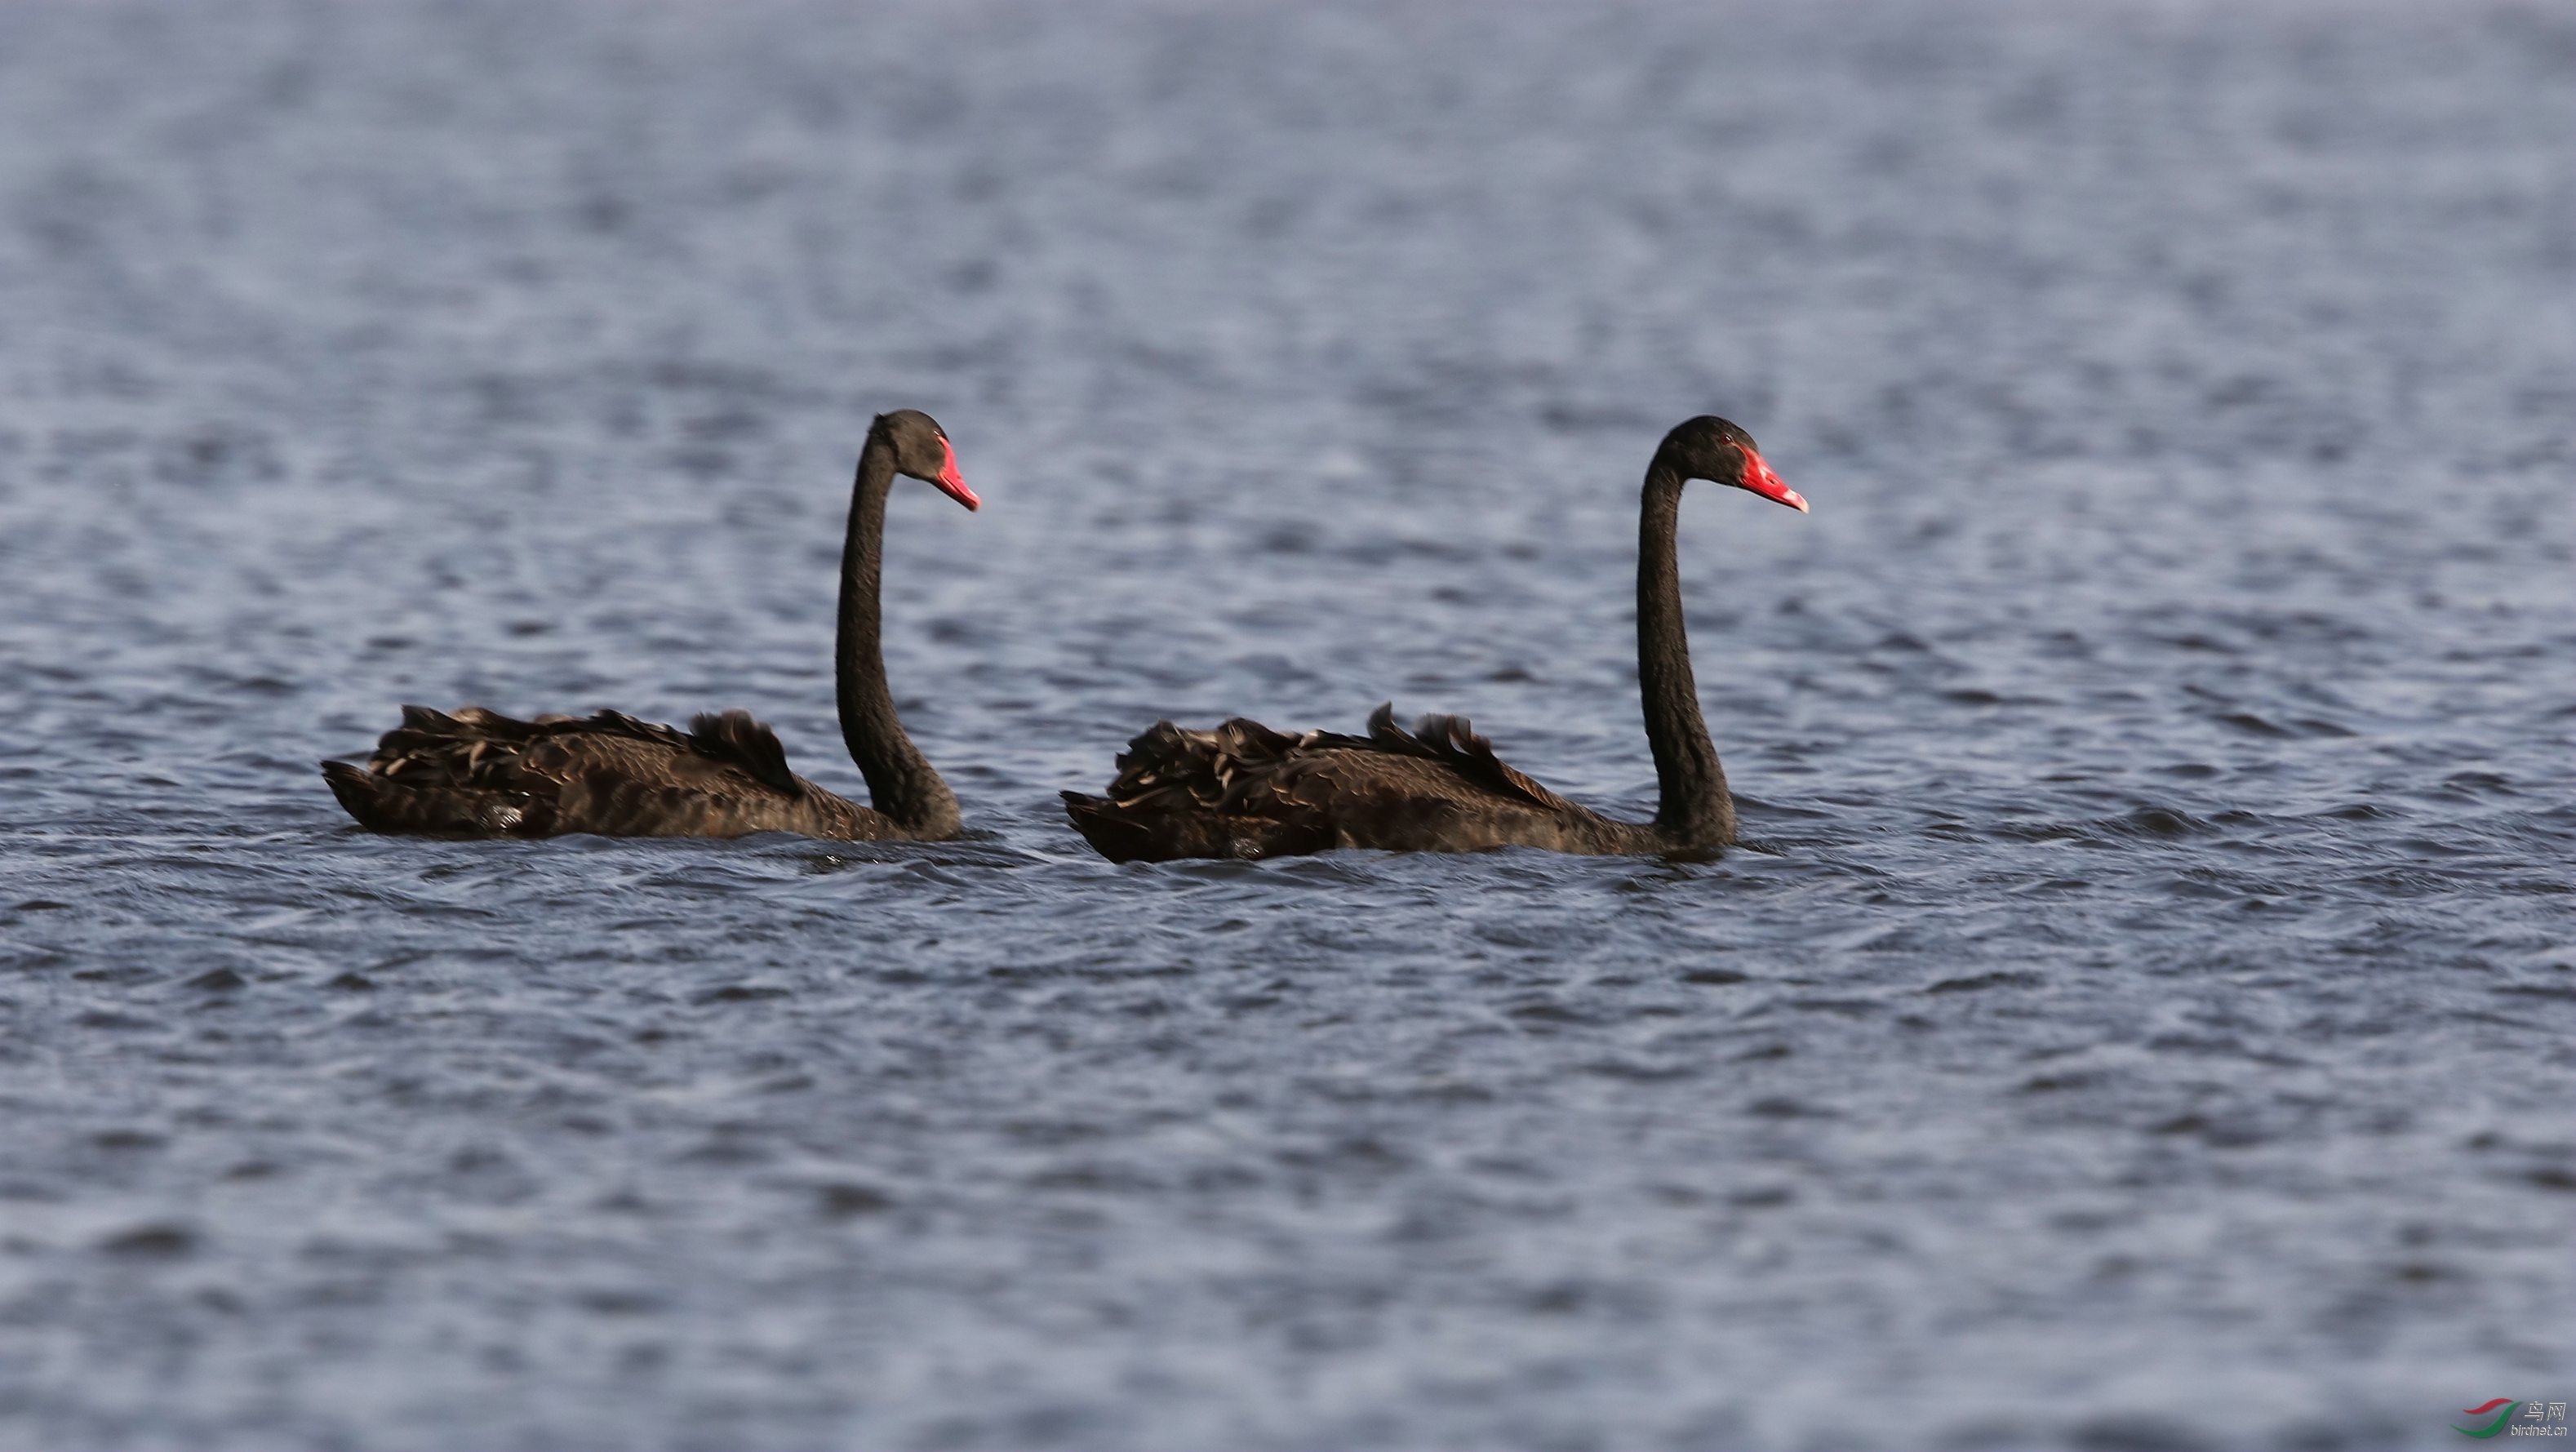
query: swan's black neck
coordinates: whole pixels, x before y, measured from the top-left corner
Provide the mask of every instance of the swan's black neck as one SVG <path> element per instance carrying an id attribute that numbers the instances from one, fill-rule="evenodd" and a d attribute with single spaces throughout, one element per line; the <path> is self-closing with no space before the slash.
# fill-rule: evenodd
<path id="1" fill-rule="evenodd" d="M 1644 719 L 1661 789 L 1655 831 L 1678 847 L 1715 847 L 1735 841 L 1736 819 L 1723 771 L 1704 724 L 1691 665 L 1678 576 L 1676 534 L 1684 478 L 1660 456 L 1648 470 L 1642 493 L 1637 583 L 1639 675 Z"/>
<path id="2" fill-rule="evenodd" d="M 922 837 L 954 836 L 962 824 L 958 804 L 951 790 L 907 735 L 897 715 L 886 679 L 880 639 L 880 595 L 883 531 L 887 501 L 896 476 L 894 444 L 881 427 L 872 431 L 858 463 L 842 565 L 836 644 L 836 683 L 839 720 L 847 748 L 867 781 L 875 810 Z"/>

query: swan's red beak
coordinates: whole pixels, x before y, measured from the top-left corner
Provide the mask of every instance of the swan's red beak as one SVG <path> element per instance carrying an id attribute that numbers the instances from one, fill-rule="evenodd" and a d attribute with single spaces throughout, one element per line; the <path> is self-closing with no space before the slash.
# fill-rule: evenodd
<path id="1" fill-rule="evenodd" d="M 943 463 L 936 482 L 941 489 L 971 511 L 980 509 L 980 499 L 964 481 L 960 472 L 952 445 L 943 437 L 941 441 L 943 453 Z"/>
<path id="2" fill-rule="evenodd" d="M 1741 487 L 1773 501 L 1795 509 L 1802 513 L 1809 512 L 1809 506 L 1802 496 L 1785 484 L 1760 455 L 1752 448 L 1744 448 L 1745 467 Z"/>

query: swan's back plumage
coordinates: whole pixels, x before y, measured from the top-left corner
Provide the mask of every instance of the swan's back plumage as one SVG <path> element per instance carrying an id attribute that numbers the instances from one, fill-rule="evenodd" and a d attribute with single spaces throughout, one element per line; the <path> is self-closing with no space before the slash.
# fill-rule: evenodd
<path id="1" fill-rule="evenodd" d="M 1096 849 L 1114 861 L 1295 855 L 1349 846 L 1404 851 L 1458 851 L 1512 844 L 1593 853 L 1633 852 L 1640 827 L 1608 820 L 1550 790 L 1502 761 L 1463 716 L 1426 715 L 1409 731 L 1395 724 L 1391 702 L 1371 715 L 1366 736 L 1314 731 L 1293 736 L 1239 717 L 1208 731 L 1191 731 L 1162 720 L 1131 741 L 1106 796 L 1064 793 L 1069 817 Z"/>
<path id="2" fill-rule="evenodd" d="M 740 710 L 698 715 L 687 732 L 607 710 L 588 717 L 547 716 L 525 721 L 474 706 L 449 713 L 405 705 L 402 726 L 385 734 L 365 767 L 326 761 L 323 774 L 340 802 L 361 824 L 374 830 L 482 837 L 544 837 L 563 834 L 730 837 L 775 830 L 844 841 L 906 836 L 894 822 L 794 775 L 774 731 Z"/>

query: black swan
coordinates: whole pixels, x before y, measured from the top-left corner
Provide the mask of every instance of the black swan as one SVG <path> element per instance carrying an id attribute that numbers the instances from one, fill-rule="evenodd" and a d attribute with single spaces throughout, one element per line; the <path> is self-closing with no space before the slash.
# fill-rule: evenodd
<path id="1" fill-rule="evenodd" d="M 1662 795 L 1652 823 L 1614 821 L 1552 792 L 1508 765 L 1459 716 L 1427 715 L 1409 733 L 1394 724 L 1391 704 L 1376 710 L 1365 737 L 1315 731 L 1293 736 L 1238 718 L 1210 731 L 1185 731 L 1164 720 L 1131 741 L 1105 797 L 1063 793 L 1071 823 L 1111 861 L 1270 857 L 1352 847 L 1399 851 L 1469 851 L 1515 844 L 1583 855 L 1713 852 L 1735 841 L 1735 811 L 1696 696 L 1680 595 L 1674 539 L 1684 482 L 1695 478 L 1731 485 L 1806 513 L 1808 503 L 1769 468 L 1748 433 L 1724 419 L 1702 416 L 1675 427 L 1657 449 L 1643 483 L 1637 589 L 1639 674 L 1645 722 Z"/>
<path id="2" fill-rule="evenodd" d="M 836 840 L 942 840 L 958 836 L 962 822 L 955 795 L 903 730 L 888 690 L 880 645 L 881 544 L 887 501 L 898 473 L 932 483 L 972 511 L 981 503 L 962 478 L 945 431 L 925 413 L 903 409 L 874 419 L 858 461 L 841 572 L 836 649 L 837 710 L 846 746 L 867 780 L 874 808 L 862 807 L 791 773 L 776 734 L 742 710 L 698 715 L 687 732 L 609 711 L 583 718 L 555 715 L 524 722 L 473 706 L 451 714 L 405 705 L 403 726 L 384 735 L 366 767 L 326 760 L 322 774 L 349 815 L 371 830 L 477 837 L 543 837 L 566 833 L 724 838 L 772 830 Z"/>

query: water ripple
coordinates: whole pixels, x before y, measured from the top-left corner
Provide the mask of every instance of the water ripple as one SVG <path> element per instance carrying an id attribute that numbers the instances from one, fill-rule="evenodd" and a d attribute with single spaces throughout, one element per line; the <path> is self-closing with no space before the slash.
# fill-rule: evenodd
<path id="1" fill-rule="evenodd" d="M 0 715 L 0 1445 L 2424 1445 L 2459 1400 L 2568 1366 L 2576 747 L 2564 191 L 2576 43 L 2531 7 L 2378 8 L 1522 7 L 631 6 L 105 4 L 0 8 Z M 1653 808 L 1629 646 L 1635 476 L 1663 426 L 1711 408 L 1749 425 L 1816 514 L 1694 492 L 1681 539 L 1700 683 L 1745 818 L 1743 847 L 1715 861 L 1383 856 L 1115 867 L 1091 857 L 1051 805 L 1157 715 L 1355 730 L 1375 703 L 1466 713 L 1551 786 L 1634 817 Z M 896 498 L 887 572 L 890 674 L 976 830 L 952 844 L 387 841 L 339 817 L 311 762 L 363 750 L 404 700 L 522 710 L 754 708 L 818 780 L 855 790 L 830 712 L 830 601 L 850 455 L 872 409 L 936 411 L 990 508 Z"/>

